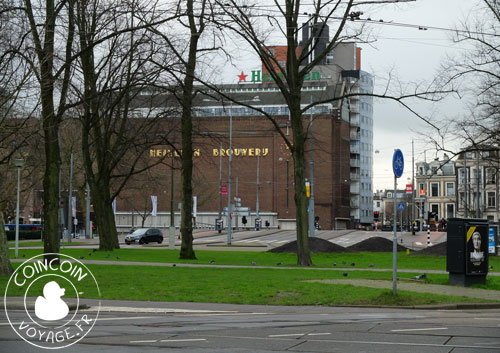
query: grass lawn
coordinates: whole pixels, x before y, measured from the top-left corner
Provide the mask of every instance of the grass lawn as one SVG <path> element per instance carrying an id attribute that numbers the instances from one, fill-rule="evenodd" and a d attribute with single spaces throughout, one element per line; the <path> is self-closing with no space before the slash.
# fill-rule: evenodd
<path id="1" fill-rule="evenodd" d="M 276 266 L 278 262 L 283 266 L 296 266 L 297 258 L 296 254 L 280 253 L 233 251 L 196 250 L 197 260 L 179 260 L 179 250 L 171 250 L 159 248 L 147 249 L 120 249 L 110 252 L 92 251 L 92 249 L 61 249 L 62 253 L 78 258 L 82 256 L 86 259 L 96 260 L 174 263 L 185 263 L 208 264 L 214 261 L 213 265 L 233 265 L 250 266 L 253 261 L 258 266 Z M 313 267 L 326 268 L 337 267 L 350 267 L 353 262 L 356 268 L 369 268 L 372 263 L 375 268 L 392 269 L 392 253 L 362 252 L 358 253 L 332 253 L 312 254 Z M 446 271 L 446 256 L 415 255 L 407 255 L 403 252 L 398 252 L 398 269 L 441 270 Z M 20 258 L 28 258 L 42 253 L 43 249 L 24 249 L 19 252 Z M 493 266 L 493 271 L 500 271 L 500 257 L 491 256 L 488 263 Z M 14 252 L 11 248 L 11 258 Z"/>
<path id="2" fill-rule="evenodd" d="M 198 302 L 282 305 L 363 305 L 367 304 L 388 305 L 413 305 L 468 302 L 485 302 L 485 300 L 398 291 L 397 299 L 392 297 L 392 290 L 367 288 L 348 285 L 335 285 L 320 283 L 308 283 L 303 281 L 314 279 L 335 279 L 344 278 L 341 271 L 329 271 L 298 269 L 277 270 L 254 267 L 241 269 L 223 268 L 128 266 L 88 265 L 100 285 L 101 298 L 108 299 Z M 392 272 L 349 271 L 349 278 L 391 279 Z M 448 275 L 429 275 L 429 282 L 445 283 Z M 79 288 L 83 298 L 96 298 L 91 288 Z M 0 276 L 0 288 L 5 288 L 8 278 Z M 400 278 L 411 278 L 414 274 L 400 273 Z M 500 281 L 496 281 L 494 287 L 500 287 Z"/>
<path id="3" fill-rule="evenodd" d="M 20 241 L 19 243 L 19 247 L 28 247 L 43 246 L 43 242 L 41 241 Z M 80 242 L 70 242 L 72 243 L 66 242 L 61 242 L 61 245 L 67 246 L 86 245 L 87 243 L 88 242 L 84 242 L 78 241 Z M 8 245 L 11 249 L 15 247 L 15 243 L 14 241 L 10 241 L 9 240 Z"/>

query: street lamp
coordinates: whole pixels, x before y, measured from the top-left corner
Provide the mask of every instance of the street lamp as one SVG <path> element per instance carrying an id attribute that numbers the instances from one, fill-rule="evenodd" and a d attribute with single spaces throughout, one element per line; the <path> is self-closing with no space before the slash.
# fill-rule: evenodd
<path id="1" fill-rule="evenodd" d="M 229 116 L 230 120 L 229 121 L 230 126 L 229 127 L 229 149 L 228 184 L 228 206 L 227 208 L 228 212 L 227 221 L 228 227 L 227 225 L 228 230 L 227 235 L 227 245 L 231 245 L 232 233 L 232 222 L 231 218 L 232 214 L 232 196 L 231 192 L 232 182 L 232 125 L 232 116 L 233 100 L 230 101 Z M 252 98 L 253 99 L 236 101 L 236 103 L 253 102 L 261 101 L 260 100 L 258 95 Z M 208 102 L 214 100 L 208 99 L 203 99 L 203 101 Z"/>
<path id="2" fill-rule="evenodd" d="M 16 218 L 15 239 L 15 256 L 16 260 L 18 258 L 19 236 L 19 215 L 20 193 L 20 173 L 21 169 L 24 165 L 25 161 L 22 159 L 14 159 L 14 165 L 17 169 L 17 193 L 16 214 Z"/>

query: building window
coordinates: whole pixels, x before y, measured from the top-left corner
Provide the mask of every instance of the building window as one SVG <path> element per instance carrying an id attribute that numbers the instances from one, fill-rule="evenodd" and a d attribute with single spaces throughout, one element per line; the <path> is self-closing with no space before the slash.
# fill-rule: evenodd
<path id="1" fill-rule="evenodd" d="M 455 217 L 455 214 L 454 209 L 455 205 L 453 204 L 447 204 L 446 207 L 446 218 L 449 219 Z"/>
<path id="2" fill-rule="evenodd" d="M 496 170 L 492 168 L 488 168 L 490 169 L 487 169 L 487 175 L 486 184 L 496 184 Z"/>
<path id="3" fill-rule="evenodd" d="M 424 190 L 425 188 L 425 187 L 424 183 L 420 183 L 419 186 L 419 190 Z"/>
<path id="4" fill-rule="evenodd" d="M 431 210 L 439 219 L 439 204 L 431 204 Z"/>
<path id="5" fill-rule="evenodd" d="M 388 192 L 387 195 L 388 198 L 392 198 L 393 196 L 394 195 L 390 192 Z"/>
<path id="6" fill-rule="evenodd" d="M 439 183 L 431 183 L 431 196 L 434 197 L 438 197 L 439 195 Z"/>
<path id="7" fill-rule="evenodd" d="M 377 201 L 376 203 L 376 207 L 380 207 L 380 201 Z"/>
<path id="8" fill-rule="evenodd" d="M 474 183 L 477 183 L 479 179 L 479 182 L 481 182 L 482 177 L 482 173 L 481 169 L 474 169 Z"/>
<path id="9" fill-rule="evenodd" d="M 268 53 L 270 56 L 274 56 L 275 54 L 275 49 L 273 48 L 268 48 Z"/>
<path id="10" fill-rule="evenodd" d="M 487 195 L 487 207 L 491 207 L 492 208 L 496 207 L 496 197 L 495 192 L 488 192 Z"/>
<path id="11" fill-rule="evenodd" d="M 451 197 L 455 196 L 455 190 L 454 183 L 452 182 L 447 182 L 446 185 L 446 196 L 450 196 Z"/>
<path id="12" fill-rule="evenodd" d="M 285 62 L 284 60 L 278 60 L 278 64 L 281 68 L 285 68 L 286 63 Z"/>

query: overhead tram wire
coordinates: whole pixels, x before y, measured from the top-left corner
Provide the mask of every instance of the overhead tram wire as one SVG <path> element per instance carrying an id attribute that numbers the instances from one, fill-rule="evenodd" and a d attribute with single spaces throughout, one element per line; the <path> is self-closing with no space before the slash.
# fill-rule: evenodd
<path id="1" fill-rule="evenodd" d="M 500 34 L 494 33 L 471 31 L 442 27 L 404 23 L 382 20 L 384 19 L 375 20 L 368 18 L 363 19 L 358 17 L 352 22 L 365 22 L 380 25 L 393 26 L 417 29 L 420 30 L 430 30 L 441 31 L 465 34 L 491 36 L 496 37 L 500 37 Z M 265 8 L 265 11 L 278 14 L 281 16 L 281 11 L 269 9 L 266 7 L 274 7 L 277 5 L 256 5 L 251 7 L 252 9 Z M 143 13 L 149 13 L 154 12 L 158 14 L 165 13 L 174 13 L 175 11 L 171 9 L 166 10 L 157 10 L 153 11 L 149 10 L 142 10 Z M 323 18 L 329 21 L 342 21 L 344 17 L 325 17 L 321 15 L 318 15 L 319 18 Z M 299 17 L 310 18 L 310 16 L 315 14 L 304 12 L 298 15 Z M 269 15 L 263 13 L 261 14 L 252 14 L 252 17 L 268 17 Z M 116 14 L 122 14 L 129 13 L 129 11 L 115 11 Z M 45 16 L 35 14 L 35 18 L 44 18 Z M 230 4 L 226 4 L 227 7 L 235 7 Z M 408 1 L 400 1 L 400 3 L 414 1 L 410 0 Z M 312 7 L 313 3 L 309 4 L 304 4 L 305 6 L 309 5 Z M 359 4 L 363 4 L 362 0 Z M 356 6 L 357 4 L 352 5 Z"/>

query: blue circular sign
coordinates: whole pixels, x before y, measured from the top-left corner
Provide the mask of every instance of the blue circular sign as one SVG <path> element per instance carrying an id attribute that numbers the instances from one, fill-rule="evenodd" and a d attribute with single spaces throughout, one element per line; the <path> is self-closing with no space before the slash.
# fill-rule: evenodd
<path id="1" fill-rule="evenodd" d="M 393 156 L 392 165 L 393 167 L 393 171 L 396 178 L 400 178 L 402 176 L 404 169 L 404 159 L 402 151 L 399 149 L 395 149 Z"/>

